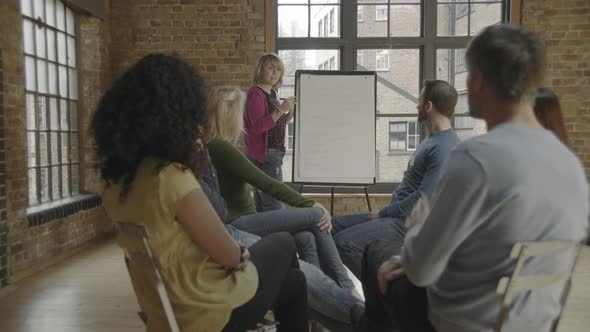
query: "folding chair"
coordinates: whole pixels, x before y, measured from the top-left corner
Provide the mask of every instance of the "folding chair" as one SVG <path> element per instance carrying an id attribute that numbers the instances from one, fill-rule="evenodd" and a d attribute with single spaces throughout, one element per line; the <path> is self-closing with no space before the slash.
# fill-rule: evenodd
<path id="1" fill-rule="evenodd" d="M 556 332 L 584 332 L 590 330 L 590 314 L 587 312 L 590 307 L 590 247 L 586 245 L 580 246 L 571 280 L 571 286 L 557 327 Z"/>
<path id="2" fill-rule="evenodd" d="M 148 241 L 148 234 L 145 226 L 122 222 L 116 222 L 115 227 L 121 234 L 126 236 L 126 241 L 130 244 L 130 248 L 124 248 L 126 261 L 128 262 L 128 270 L 134 265 L 149 274 L 145 276 L 154 285 L 171 332 L 180 332 L 179 328 L 163 281 L 159 272 L 160 265 L 156 258 L 152 254 Z M 150 318 L 145 316 L 148 313 L 140 312 L 140 318 L 146 322 Z M 132 282 L 135 286 L 132 273 L 129 271 Z"/>
<path id="3" fill-rule="evenodd" d="M 152 254 L 148 241 L 148 233 L 144 226 L 140 225 L 122 222 L 116 222 L 115 227 L 119 233 L 126 235 L 126 240 L 130 248 L 124 248 L 125 254 L 125 262 L 136 294 L 138 294 L 137 289 L 138 281 L 134 277 L 131 271 L 132 266 L 140 267 L 142 271 L 150 271 L 149 275 L 146 276 L 154 285 L 171 332 L 178 332 L 180 331 L 163 281 L 159 272 L 160 266 L 159 262 Z M 262 323 L 258 323 L 256 329 L 245 332 L 275 332 L 277 323 L 271 320 L 265 319 Z M 147 325 L 149 318 L 144 310 L 137 312 L 140 319 Z"/>
<path id="4" fill-rule="evenodd" d="M 560 287 L 563 294 L 572 276 L 573 268 L 566 272 L 551 274 L 545 274 L 523 275 L 520 274 L 526 259 L 569 250 L 577 254 L 580 244 L 566 241 L 546 241 L 544 242 L 534 242 L 518 243 L 514 245 L 510 254 L 511 258 L 517 259 L 515 268 L 511 276 L 501 278 L 498 284 L 497 293 L 503 295 L 500 311 L 495 330 L 497 332 L 501 332 L 504 324 L 508 316 L 511 304 L 515 293 L 530 290 L 540 289 L 550 286 L 557 285 Z M 538 332 L 544 332 L 549 331 L 554 332 L 557 325 L 557 321 Z"/>

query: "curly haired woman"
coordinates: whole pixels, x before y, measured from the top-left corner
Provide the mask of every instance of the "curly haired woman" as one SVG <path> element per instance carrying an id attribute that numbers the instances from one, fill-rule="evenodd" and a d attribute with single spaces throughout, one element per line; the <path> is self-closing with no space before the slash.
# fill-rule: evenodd
<path id="1" fill-rule="evenodd" d="M 154 53 L 143 58 L 118 79 L 102 98 L 92 122 L 101 175 L 106 184 L 103 196 L 103 203 L 110 219 L 143 225 L 150 235 L 149 245 L 161 265 L 160 272 L 165 282 L 178 324 L 183 331 L 241 331 L 255 327 L 269 308 L 273 308 L 279 322 L 278 331 L 307 331 L 305 278 L 297 267 L 294 241 L 290 235 L 283 233 L 262 239 L 248 250 L 232 239 L 214 211 L 196 180 L 205 166 L 205 151 L 202 143 L 207 127 L 205 80 L 188 64 L 176 57 Z M 165 318 L 142 270 L 137 267 L 129 266 L 139 303 L 148 315 L 147 331 L 161 331 L 167 329 Z M 122 233 L 117 239 L 120 246 L 125 248 L 128 242 Z"/>

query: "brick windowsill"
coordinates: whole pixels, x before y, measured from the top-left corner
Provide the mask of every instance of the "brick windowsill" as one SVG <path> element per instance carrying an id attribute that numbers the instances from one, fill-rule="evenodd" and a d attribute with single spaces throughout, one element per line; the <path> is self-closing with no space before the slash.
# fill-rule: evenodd
<path id="1" fill-rule="evenodd" d="M 100 196 L 93 194 L 80 194 L 75 196 L 29 208 L 26 210 L 29 227 L 34 226 L 41 225 L 56 219 L 63 218 L 81 211 L 90 209 L 101 205 L 102 203 Z"/>

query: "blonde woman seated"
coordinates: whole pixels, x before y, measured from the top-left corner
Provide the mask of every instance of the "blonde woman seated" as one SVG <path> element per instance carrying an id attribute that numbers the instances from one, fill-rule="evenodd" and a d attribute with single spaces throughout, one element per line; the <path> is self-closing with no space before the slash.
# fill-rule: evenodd
<path id="1" fill-rule="evenodd" d="M 182 331 L 198 332 L 225 331 L 242 331 L 256 327 L 268 310 L 272 308 L 279 323 L 278 331 L 307 332 L 307 307 L 305 278 L 297 266 L 294 241 L 288 233 L 274 234 L 261 240 L 249 248 L 250 252 L 231 238 L 203 192 L 197 180 L 206 166 L 205 149 L 202 143 L 207 125 L 205 84 L 203 79 L 190 65 L 175 57 L 156 54 L 144 57 L 116 81 L 103 97 L 93 119 L 92 124 L 101 174 L 106 183 L 103 199 L 104 206 L 111 220 L 143 225 L 150 235 L 149 243 L 154 255 L 161 264 L 160 271 L 168 292 L 175 316 Z M 130 272 L 140 305 L 148 315 L 147 331 L 167 331 L 168 327 L 157 297 L 143 271 L 130 266 Z M 126 247 L 126 235 L 118 235 L 119 246 Z"/>
<path id="2" fill-rule="evenodd" d="M 350 290 L 355 289 L 340 258 L 330 233 L 331 227 L 331 216 L 322 205 L 302 196 L 283 183 L 268 176 L 248 160 L 238 147 L 242 135 L 245 94 L 237 87 L 217 87 L 210 90 L 208 109 L 210 116 L 210 139 L 207 146 L 213 164 L 218 172 L 221 195 L 227 203 L 229 213 L 228 222 L 238 229 L 260 236 L 264 236 L 277 232 L 285 231 L 295 235 L 301 259 L 319 267 L 342 287 Z M 295 208 L 268 211 L 257 213 L 252 195 L 253 187 Z"/>

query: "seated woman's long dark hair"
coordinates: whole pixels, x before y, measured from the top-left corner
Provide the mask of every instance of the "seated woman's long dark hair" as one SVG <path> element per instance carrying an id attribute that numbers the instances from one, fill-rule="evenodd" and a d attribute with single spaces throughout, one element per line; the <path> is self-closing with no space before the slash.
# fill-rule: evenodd
<path id="1" fill-rule="evenodd" d="M 155 172 L 172 162 L 180 163 L 192 171 L 197 178 L 204 165 L 205 150 L 202 144 L 207 130 L 206 95 L 206 85 L 204 80 L 191 65 L 174 56 L 159 54 L 152 54 L 143 58 L 130 68 L 123 76 L 116 80 L 102 98 L 92 120 L 91 126 L 94 136 L 101 175 L 107 184 L 122 183 L 121 199 L 129 191 L 140 162 L 147 157 L 152 157 L 162 160 Z"/>
<path id="2" fill-rule="evenodd" d="M 563 117 L 558 96 L 552 91 L 546 88 L 538 88 L 534 103 L 534 111 L 537 118 L 541 125 L 555 134 L 565 145 L 569 146 L 570 144 L 566 129 L 564 123 Z"/>

